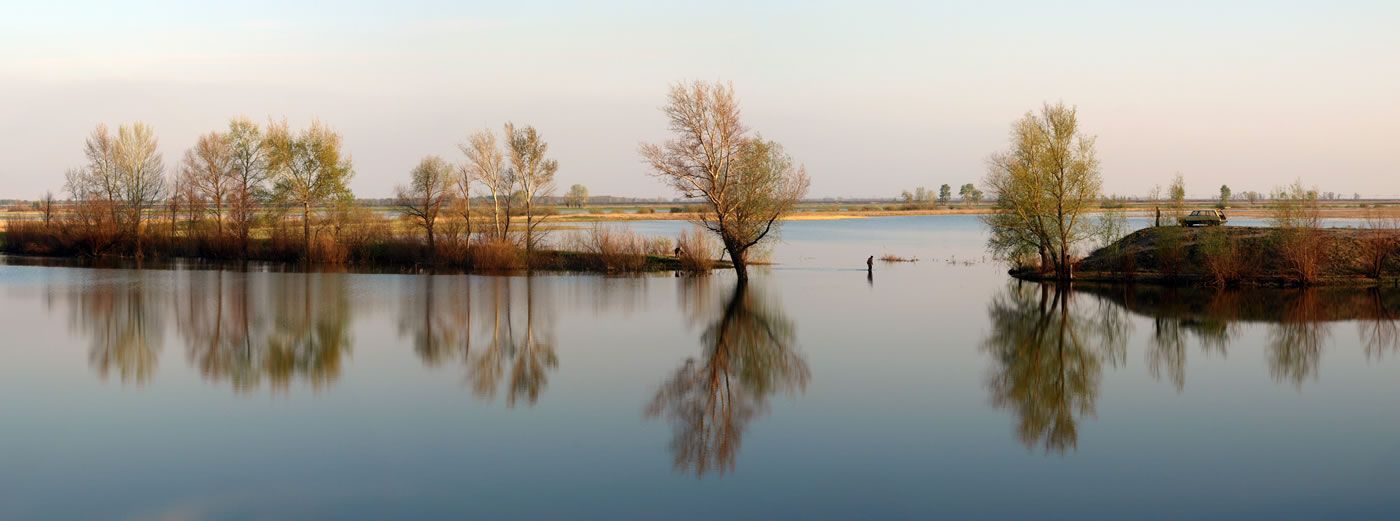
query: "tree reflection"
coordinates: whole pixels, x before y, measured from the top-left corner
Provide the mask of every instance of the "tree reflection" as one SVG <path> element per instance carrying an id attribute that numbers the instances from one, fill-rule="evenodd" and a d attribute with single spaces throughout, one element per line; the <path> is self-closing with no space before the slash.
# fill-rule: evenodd
<path id="1" fill-rule="evenodd" d="M 767 412 L 769 396 L 779 392 L 793 393 L 803 391 L 809 378 L 809 370 L 805 360 L 797 350 L 794 326 L 775 305 L 765 300 L 757 289 L 741 282 L 718 310 L 718 318 L 704 318 L 714 313 L 708 297 L 708 280 L 683 282 L 683 295 L 695 320 L 707 324 L 701 336 L 703 351 L 700 357 L 687 359 L 661 386 L 644 413 L 649 418 L 664 416 L 671 422 L 674 432 L 670 447 L 676 469 L 702 476 L 714 470 L 722 474 L 733 469 L 742 436 L 750 421 Z"/>
<path id="2" fill-rule="evenodd" d="M 1126 289 L 1120 286 L 1084 285 L 1075 290 L 1094 294 L 1153 320 L 1153 332 L 1147 353 L 1148 367 L 1155 378 L 1165 376 L 1180 390 L 1184 387 L 1187 337 L 1195 336 L 1204 351 L 1225 354 L 1228 345 L 1237 334 L 1239 323 L 1261 322 L 1266 331 L 1265 358 L 1269 372 L 1275 380 L 1299 386 L 1318 377 L 1321 355 L 1331 333 L 1330 322 L 1356 321 L 1362 346 L 1368 358 L 1375 359 L 1400 348 L 1400 324 L 1396 324 L 1400 308 L 1400 291 L 1390 288 L 1361 289 L 1345 287 L 1309 288 L 1262 288 L 1219 290 L 1184 289 L 1147 286 Z"/>
<path id="3" fill-rule="evenodd" d="M 1316 290 L 1304 289 L 1297 292 L 1293 298 L 1285 300 L 1281 321 L 1270 329 L 1268 344 L 1268 358 L 1270 374 L 1278 381 L 1288 381 L 1299 387 L 1309 378 L 1316 378 L 1323 345 L 1328 334 L 1328 327 L 1322 319 L 1321 301 Z"/>
<path id="4" fill-rule="evenodd" d="M 399 319 L 399 335 L 411 338 L 414 350 L 426 366 L 437 367 L 454 360 L 465 361 L 471 347 L 471 294 L 472 286 L 470 277 L 454 276 L 419 275 L 413 279 L 414 290 L 405 291 Z"/>
<path id="5" fill-rule="evenodd" d="M 993 299 L 988 311 L 992 330 L 983 343 L 983 349 L 992 355 L 994 363 L 988 383 L 993 406 L 1012 410 L 1017 419 L 1017 437 L 1029 448 L 1040 446 L 1047 452 L 1063 452 L 1077 446 L 1077 423 L 1079 418 L 1093 414 L 1103 365 L 1122 361 L 1130 326 L 1119 307 L 1109 305 L 1079 306 L 1071 303 L 1071 291 L 1048 285 L 1017 283 Z"/>
<path id="6" fill-rule="evenodd" d="M 524 332 L 517 332 L 513 318 L 512 295 L 514 278 L 494 277 L 487 283 L 490 294 L 482 303 L 489 309 L 481 314 L 489 319 L 482 325 L 486 330 L 485 341 L 478 353 L 467 355 L 468 377 L 476 396 L 492 400 L 504 383 L 506 390 L 505 402 L 508 407 L 514 407 L 522 398 L 528 406 L 535 404 L 547 383 L 549 372 L 557 368 L 558 358 L 552 336 L 552 316 L 536 300 L 533 277 L 525 277 Z"/>
<path id="7" fill-rule="evenodd" d="M 95 284 L 74 286 L 71 290 L 70 328 L 90 337 L 89 362 L 99 376 L 105 379 L 115 371 L 121 382 L 143 385 L 153 379 L 164 338 L 163 308 L 166 302 L 148 284 L 148 272 L 134 271 L 125 276 L 112 278 Z"/>
<path id="8" fill-rule="evenodd" d="M 327 273 L 279 274 L 265 286 L 253 286 L 249 273 L 189 272 L 189 284 L 182 285 L 186 294 L 176 298 L 177 330 L 185 341 L 190 362 L 210 381 L 229 381 L 237 391 L 251 391 L 266 381 L 273 390 L 287 390 L 294 381 L 304 380 L 315 388 L 323 388 L 338 379 L 352 343 L 349 332 L 351 305 L 344 275 Z"/>
<path id="9" fill-rule="evenodd" d="M 1394 309 L 1400 306 L 1391 305 L 1387 298 L 1398 295 L 1384 293 L 1378 288 L 1370 288 L 1367 293 L 1367 297 L 1372 303 L 1372 307 L 1377 310 L 1375 316 L 1362 320 L 1358 323 L 1360 336 L 1368 359 L 1378 360 L 1386 354 L 1400 351 L 1400 317 Z"/>

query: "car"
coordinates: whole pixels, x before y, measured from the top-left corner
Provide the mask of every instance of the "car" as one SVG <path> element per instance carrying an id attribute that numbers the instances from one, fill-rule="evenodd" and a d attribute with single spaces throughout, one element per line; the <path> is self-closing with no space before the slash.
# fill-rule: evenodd
<path id="1" fill-rule="evenodd" d="M 1199 210 L 1194 210 L 1189 214 L 1179 218 L 1179 223 L 1183 226 L 1190 227 L 1199 225 L 1204 226 L 1216 226 L 1223 225 L 1227 219 L 1225 214 L 1222 210 L 1216 209 L 1201 209 Z"/>

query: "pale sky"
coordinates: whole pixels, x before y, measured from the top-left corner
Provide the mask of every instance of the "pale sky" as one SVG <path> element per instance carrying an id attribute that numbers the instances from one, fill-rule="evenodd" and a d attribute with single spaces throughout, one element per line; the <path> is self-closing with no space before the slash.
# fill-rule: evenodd
<path id="1" fill-rule="evenodd" d="M 733 81 L 750 127 L 783 144 L 810 172 L 813 196 L 895 196 L 901 189 L 981 181 L 986 156 L 1005 147 L 1009 123 L 1048 100 L 1078 105 L 1082 128 L 1097 137 L 1106 193 L 1141 194 L 1181 171 L 1192 196 L 1210 196 L 1225 182 L 1237 192 L 1269 189 L 1297 178 L 1324 191 L 1400 197 L 1400 1 L 1120 2 L 803 2 L 719 1 L 495 2 L 425 1 L 36 2 L 7 0 L 0 14 L 0 198 L 31 198 L 61 187 L 63 170 L 82 164 L 81 141 L 97 123 L 148 122 L 157 130 L 169 169 L 200 133 L 223 128 L 232 115 L 287 118 L 297 127 L 317 117 L 342 133 L 358 174 L 351 185 L 359 197 L 384 197 L 425 154 L 460 161 L 456 145 L 472 130 L 512 121 L 538 127 L 560 163 L 558 185 L 586 184 L 594 195 L 673 196 L 638 161 L 637 143 L 665 139 L 665 120 L 659 111 L 670 83 L 693 79 Z"/>

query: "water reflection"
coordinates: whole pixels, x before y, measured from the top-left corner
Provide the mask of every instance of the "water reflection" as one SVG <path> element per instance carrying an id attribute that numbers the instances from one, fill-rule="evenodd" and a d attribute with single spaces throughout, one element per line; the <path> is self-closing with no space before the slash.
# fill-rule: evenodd
<path id="1" fill-rule="evenodd" d="M 1047 452 L 1062 452 L 1077 447 L 1079 418 L 1094 414 L 1103 366 L 1121 364 L 1131 327 L 1119 308 L 1099 302 L 1072 302 L 1073 292 L 1061 287 L 1035 284 L 1013 284 L 992 300 L 988 312 L 992 331 L 983 342 L 983 349 L 992 356 L 993 365 L 987 384 L 994 406 L 1011 410 L 1017 419 L 1017 438 L 1029 448 L 1040 446 Z"/>
<path id="2" fill-rule="evenodd" d="M 178 334 L 184 340 L 190 364 L 198 368 L 207 381 L 230 383 L 234 389 L 245 392 L 256 389 L 265 381 L 272 390 L 285 391 L 296 381 L 304 381 L 319 390 L 337 381 L 352 345 L 350 333 L 351 306 L 344 274 L 288 274 L 259 279 L 270 284 L 253 286 L 253 275 L 237 272 L 213 271 L 183 271 L 189 282 L 175 285 L 175 312 Z"/>
<path id="3" fill-rule="evenodd" d="M 464 368 L 465 377 L 474 394 L 481 399 L 494 400 L 503 387 L 507 408 L 522 403 L 534 405 L 547 385 L 549 374 L 559 366 L 554 336 L 552 308 L 537 293 L 535 278 L 439 276 L 423 275 L 416 277 L 414 289 L 406 292 L 400 309 L 399 334 L 412 340 L 413 348 L 423 363 L 431 367 L 459 364 Z M 523 286 L 523 303 L 516 294 L 518 286 Z M 481 331 L 473 332 L 473 322 Z"/>
<path id="4" fill-rule="evenodd" d="M 121 382 L 141 385 L 150 381 L 154 375 L 163 341 L 164 319 L 167 302 L 149 288 L 149 274 L 137 271 L 122 277 L 99 278 L 86 285 L 50 289 L 49 302 L 68 301 L 69 329 L 79 335 L 86 336 L 89 341 L 88 356 L 90 365 L 104 380 L 115 372 Z"/>
<path id="5" fill-rule="evenodd" d="M 1195 338 L 1204 352 L 1224 355 L 1244 325 L 1257 324 L 1264 328 L 1265 359 L 1270 375 L 1277 381 L 1297 386 L 1319 377 L 1320 360 L 1332 334 L 1332 324 L 1341 321 L 1356 321 L 1362 346 L 1368 358 L 1376 359 L 1397 349 L 1397 318 L 1400 314 L 1400 290 L 1392 288 L 1268 288 L 1220 290 L 1150 287 L 1077 286 L 1076 290 L 1093 294 L 1153 320 L 1154 328 L 1148 351 L 1148 364 L 1154 375 L 1166 374 L 1178 389 L 1183 388 L 1187 337 Z"/>
<path id="6" fill-rule="evenodd" d="M 797 350 L 795 328 L 774 301 L 766 300 L 759 288 L 746 284 L 737 285 L 718 306 L 710 294 L 714 285 L 707 279 L 683 280 L 682 303 L 694 323 L 703 325 L 701 356 L 686 359 L 661 385 L 645 412 L 648 418 L 664 417 L 672 424 L 673 436 L 669 447 L 677 470 L 701 476 L 713 471 L 722 474 L 733 469 L 743 434 L 751 421 L 767 412 L 769 398 L 777 392 L 796 393 L 804 390 L 810 375 L 806 360 Z"/>
<path id="7" fill-rule="evenodd" d="M 1366 358 L 1374 360 L 1400 349 L 1400 290 L 1347 288 L 1204 290 L 1150 286 L 1084 285 L 1071 289 L 1049 285 L 1014 283 L 993 299 L 988 311 L 991 331 L 982 344 L 993 360 L 988 386 L 993 405 L 1013 411 L 1017 421 L 1017 437 L 1028 447 L 1041 447 L 1047 452 L 1063 452 L 1076 446 L 1078 420 L 1094 414 L 1103 366 L 1123 366 L 1127 340 L 1134 325 L 1128 314 L 1142 315 L 1152 326 L 1145 347 L 1146 369 L 1155 378 L 1166 380 L 1180 392 L 1185 389 L 1188 346 L 1195 343 L 1204 354 L 1225 356 L 1231 343 L 1252 333 L 1263 342 L 1265 367 L 1275 381 L 1299 387 L 1319 377 L 1322 356 L 1337 321 L 1355 321 Z"/>

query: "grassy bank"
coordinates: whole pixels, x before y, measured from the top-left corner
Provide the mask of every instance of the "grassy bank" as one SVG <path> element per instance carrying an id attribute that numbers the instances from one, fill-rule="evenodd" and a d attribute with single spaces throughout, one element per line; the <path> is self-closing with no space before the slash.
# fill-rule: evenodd
<path id="1" fill-rule="evenodd" d="M 1394 284 L 1400 276 L 1400 232 L 1390 229 L 1222 227 L 1190 228 L 1168 226 L 1142 229 L 1096 251 L 1074 264 L 1074 279 L 1083 281 L 1128 282 L 1207 286 L 1274 285 L 1361 285 Z M 1027 269 L 1012 270 L 1013 275 L 1023 279 L 1046 280 L 1054 275 Z"/>
<path id="2" fill-rule="evenodd" d="M 418 236 L 399 232 L 397 228 L 377 223 L 318 228 L 308 246 L 301 239 L 299 226 L 280 226 L 264 230 L 245 244 L 233 237 L 204 228 L 182 230 L 148 225 L 140 239 L 107 226 L 83 226 L 66 223 L 13 223 L 0 240 L 0 251 L 13 256 L 90 260 L 139 258 L 150 261 L 187 259 L 213 263 L 243 261 L 278 263 L 313 269 L 344 268 L 373 271 L 415 271 L 426 269 L 468 272 L 507 272 L 517 270 L 543 270 L 608 273 L 631 273 L 669 271 L 704 272 L 727 264 L 715 260 L 718 252 L 696 233 L 681 236 L 681 252 L 675 253 L 672 239 L 648 238 L 626 231 L 600 227 L 576 235 L 558 246 L 540 246 L 528 252 L 516 234 L 508 240 L 449 233 L 438 237 L 432 249 Z"/>

